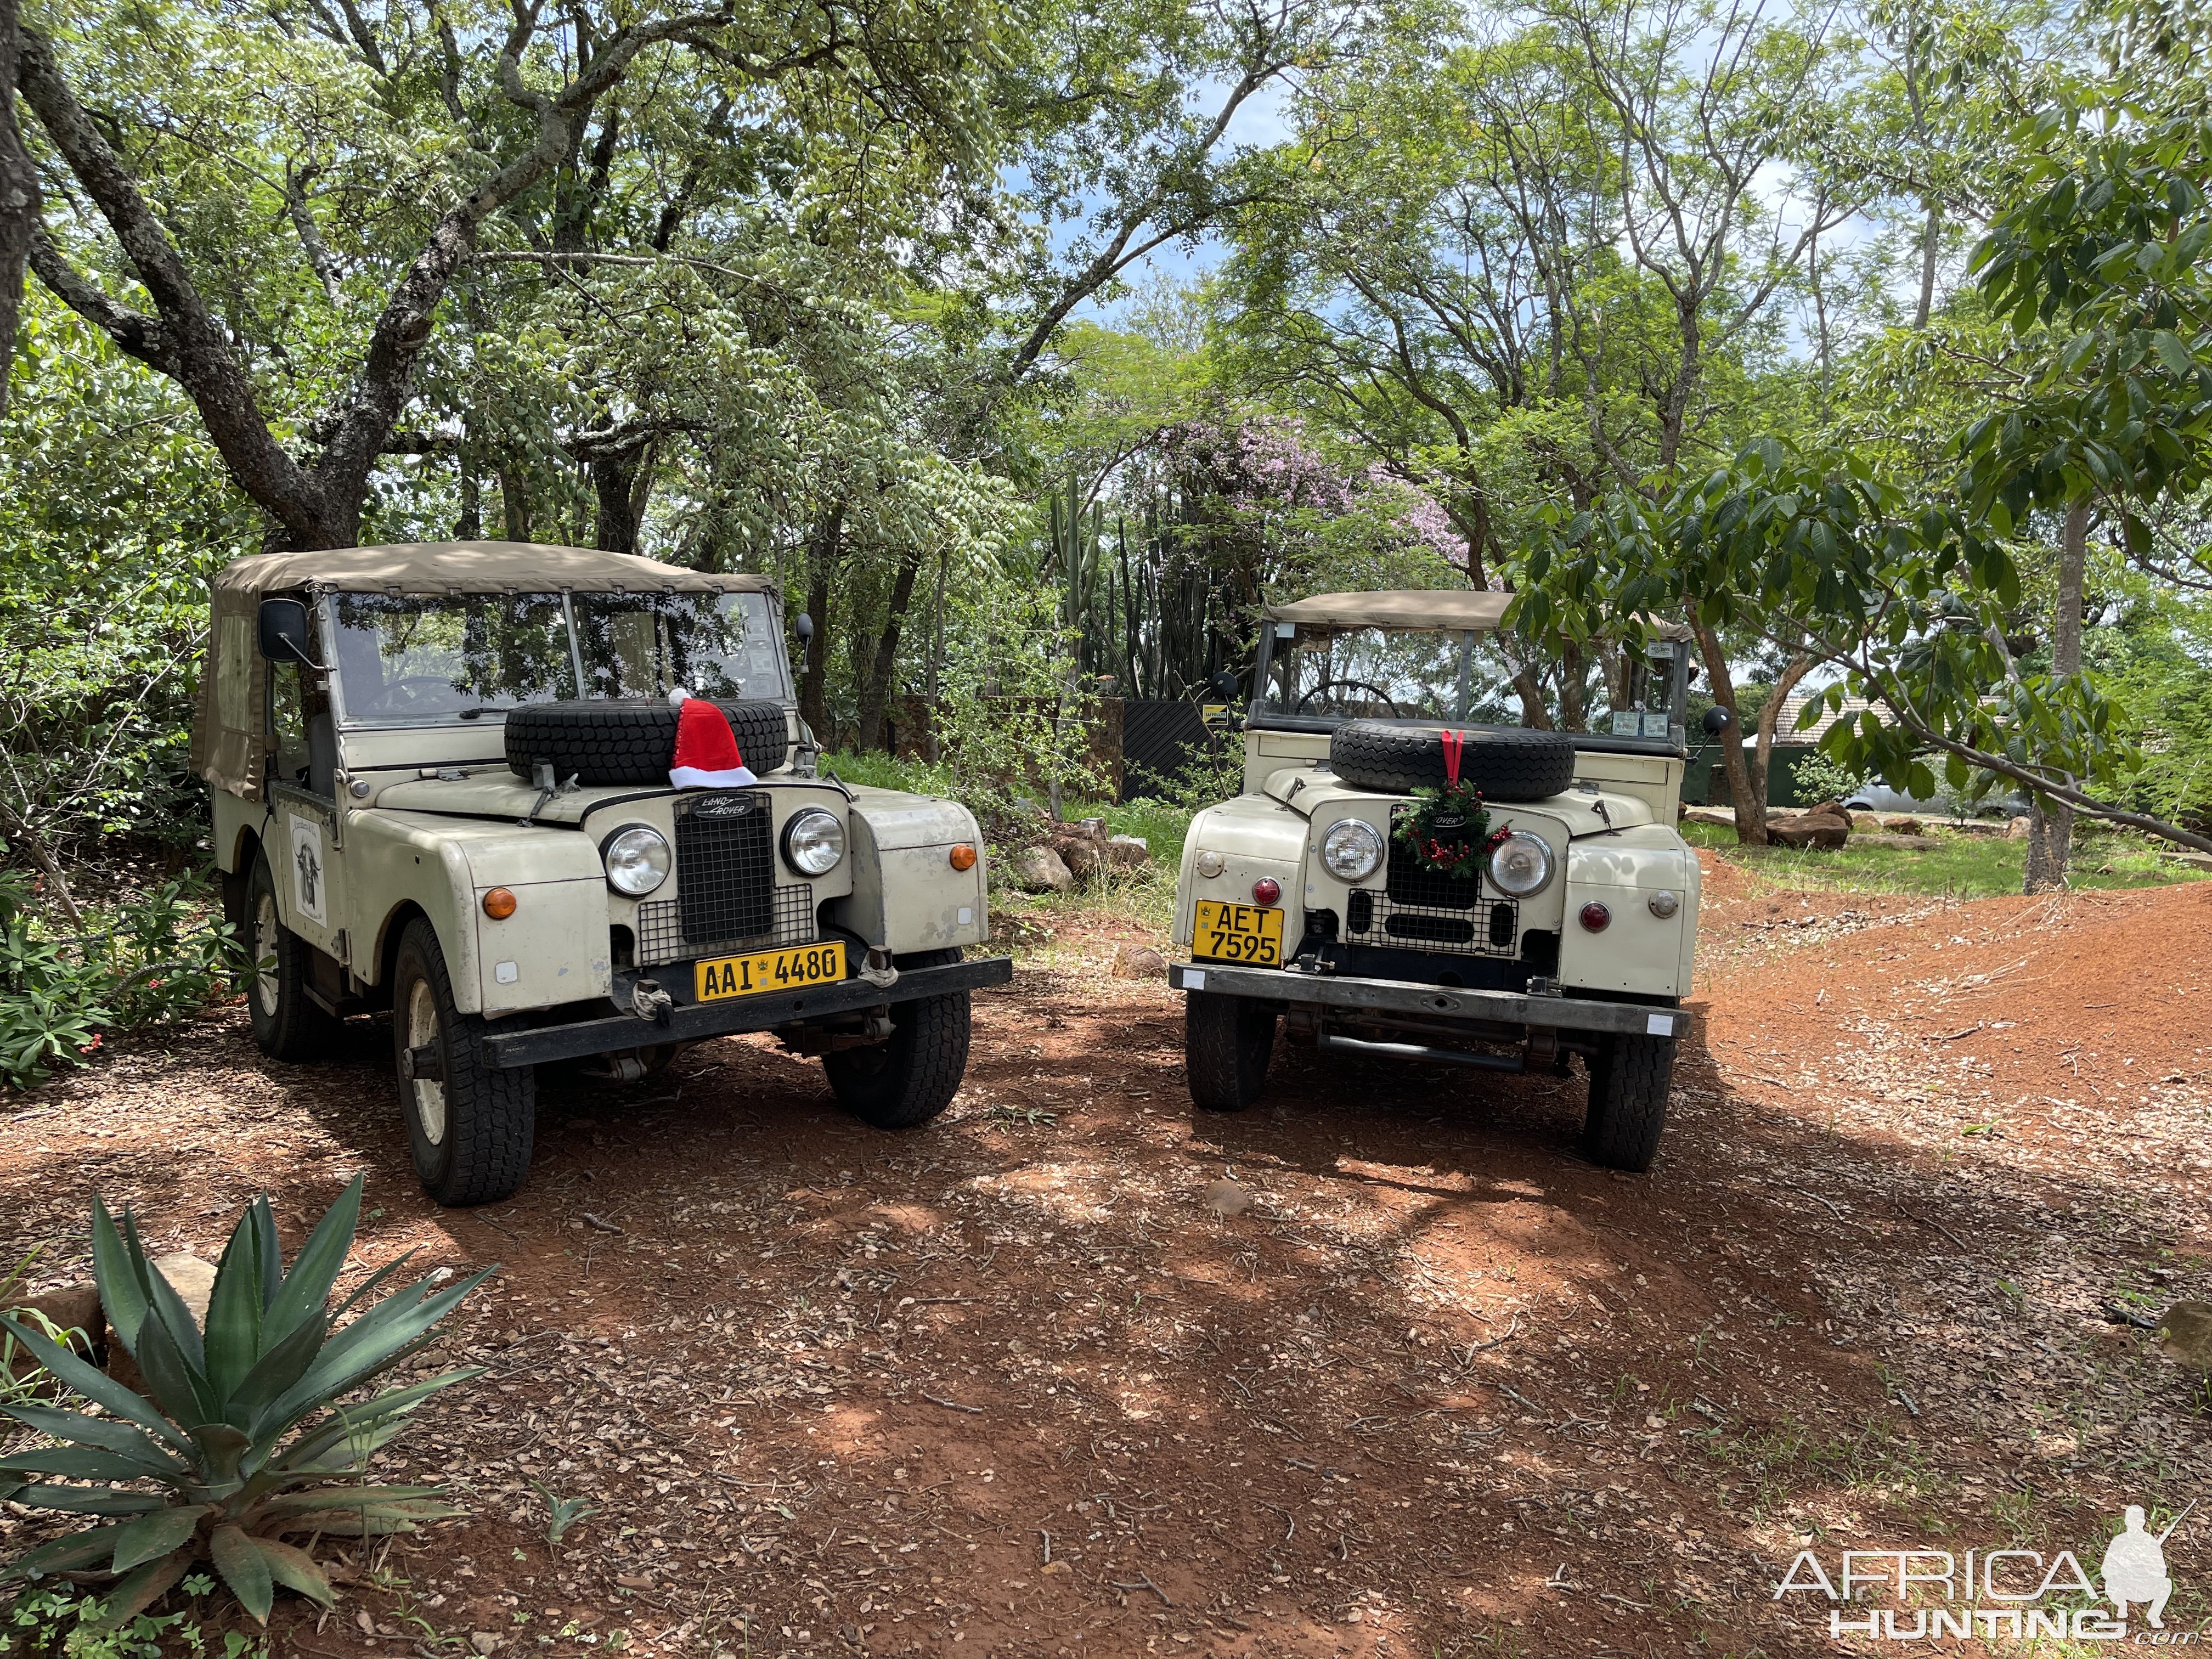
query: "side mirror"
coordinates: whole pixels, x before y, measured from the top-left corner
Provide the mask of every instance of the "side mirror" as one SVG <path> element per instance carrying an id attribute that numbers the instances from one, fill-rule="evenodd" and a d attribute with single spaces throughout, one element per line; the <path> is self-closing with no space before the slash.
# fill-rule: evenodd
<path id="1" fill-rule="evenodd" d="M 811 641 L 814 635 L 815 627 L 811 614 L 802 611 L 796 618 L 794 623 L 794 634 L 802 645 Z"/>
<path id="2" fill-rule="evenodd" d="M 258 650 L 263 658 L 271 662 L 293 661 L 319 672 L 323 665 L 314 660 L 307 609 L 304 603 L 295 599 L 276 598 L 262 600 L 258 615 Z"/>
<path id="3" fill-rule="evenodd" d="M 1716 704 L 1706 711 L 1701 720 L 1702 730 L 1709 737 L 1718 737 L 1734 724 L 1731 714 L 1725 707 Z"/>
<path id="4" fill-rule="evenodd" d="M 1238 678 L 1233 672 L 1224 670 L 1209 683 L 1209 687 L 1218 701 L 1232 704 L 1237 701 L 1240 691 Z"/>

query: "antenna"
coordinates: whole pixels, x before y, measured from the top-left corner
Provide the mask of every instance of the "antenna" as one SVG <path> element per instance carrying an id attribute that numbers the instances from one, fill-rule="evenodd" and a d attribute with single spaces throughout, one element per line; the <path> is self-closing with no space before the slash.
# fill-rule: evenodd
<path id="1" fill-rule="evenodd" d="M 2164 1530 L 2157 1535 L 2158 1541 L 2161 1547 L 2185 1517 L 2196 1507 L 2197 1500 L 2192 1499 Z"/>

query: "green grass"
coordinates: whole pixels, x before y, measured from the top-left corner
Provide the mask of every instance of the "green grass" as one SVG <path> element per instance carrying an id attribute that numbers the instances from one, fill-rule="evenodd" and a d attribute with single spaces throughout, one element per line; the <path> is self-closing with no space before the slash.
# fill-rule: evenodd
<path id="1" fill-rule="evenodd" d="M 2026 844 L 2001 836 L 1935 830 L 1939 847 L 1923 849 L 1862 846 L 1855 840 L 1838 851 L 1739 846 L 1733 830 L 1686 822 L 1679 827 L 1692 845 L 1721 851 L 1770 879 L 1791 886 L 1844 890 L 1937 894 L 1973 898 L 2021 893 L 2025 872 Z M 2205 878 L 2209 872 L 2165 858 L 2157 844 L 2130 835 L 2106 832 L 2077 836 L 2069 884 L 2078 889 L 2125 889 L 2166 885 Z"/>

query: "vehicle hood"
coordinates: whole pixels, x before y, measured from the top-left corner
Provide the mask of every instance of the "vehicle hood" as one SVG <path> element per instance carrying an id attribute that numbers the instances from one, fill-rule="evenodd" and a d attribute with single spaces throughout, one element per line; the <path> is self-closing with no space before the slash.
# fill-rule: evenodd
<path id="1" fill-rule="evenodd" d="M 455 779 L 419 779 L 386 785 L 376 792 L 374 803 L 378 808 L 470 817 L 520 819 L 526 815 L 545 823 L 575 825 L 595 806 L 611 801 L 676 793 L 672 787 L 657 790 L 647 787 L 588 787 L 552 796 L 533 814 L 540 792 L 501 765 Z"/>
<path id="2" fill-rule="evenodd" d="M 1492 813 L 1507 817 L 1521 812 L 1540 812 L 1564 823 L 1571 839 L 1651 824 L 1655 818 L 1648 803 L 1637 796 L 1601 791 L 1594 793 L 1577 788 L 1538 801 L 1491 803 Z M 1273 773 L 1264 786 L 1266 793 L 1311 820 L 1332 806 L 1406 799 L 1409 797 L 1351 787 L 1332 774 L 1315 769 L 1291 767 Z"/>

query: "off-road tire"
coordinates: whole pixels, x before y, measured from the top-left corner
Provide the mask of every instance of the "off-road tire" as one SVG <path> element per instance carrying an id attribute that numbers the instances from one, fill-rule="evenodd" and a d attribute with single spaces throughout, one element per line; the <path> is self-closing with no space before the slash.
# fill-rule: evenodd
<path id="1" fill-rule="evenodd" d="M 1530 728 L 1478 726 L 1464 728 L 1459 778 L 1480 789 L 1486 799 L 1497 802 L 1540 801 L 1565 791 L 1572 781 L 1577 754 L 1570 736 Z M 1407 726 L 1372 720 L 1352 720 L 1338 726 L 1331 736 L 1330 761 L 1334 775 L 1356 787 L 1398 795 L 1445 784 L 1447 775 L 1441 726 Z"/>
<path id="2" fill-rule="evenodd" d="M 1188 1085 L 1194 1104 L 1201 1110 L 1218 1112 L 1240 1112 L 1255 1103 L 1264 1090 L 1278 1025 L 1278 1013 L 1253 1000 L 1201 990 L 1186 994 L 1186 1068 Z"/>
<path id="3" fill-rule="evenodd" d="M 1602 1167 L 1638 1172 L 1650 1170 L 1662 1135 L 1676 1046 L 1674 1039 L 1624 1033 L 1610 1037 L 1590 1063 L 1590 1089 L 1583 1138 L 1584 1154 Z"/>
<path id="4" fill-rule="evenodd" d="M 562 701 L 520 706 L 507 713 L 504 748 L 509 767 L 519 777 L 532 779 L 538 764 L 550 763 L 561 782 L 574 775 L 586 787 L 666 787 L 678 717 L 677 708 L 664 700 Z M 788 755 L 787 722 L 782 706 L 766 701 L 716 702 L 728 720 L 745 765 L 759 775 L 781 769 Z"/>
<path id="5" fill-rule="evenodd" d="M 336 1018 L 308 997 L 309 953 L 315 948 L 282 924 L 272 870 L 264 853 L 257 853 L 248 881 L 242 939 L 247 959 L 242 976 L 253 1038 L 262 1051 L 273 1060 L 297 1064 L 327 1056 L 339 1024 Z M 265 975 L 259 966 L 264 950 L 273 965 Z"/>
<path id="6" fill-rule="evenodd" d="M 479 1015 L 463 1013 L 455 1007 L 449 974 L 434 930 L 428 920 L 419 917 L 408 924 L 399 944 L 393 981 L 393 1028 L 399 1097 L 417 1176 L 427 1193 L 447 1207 L 477 1205 L 510 1197 L 526 1179 L 532 1152 L 536 1106 L 535 1073 L 529 1067 L 509 1069 L 491 1066 L 483 1053 L 487 1024 Z M 427 1038 L 441 1050 L 444 1072 L 442 1134 L 434 1134 L 416 1083 L 406 1075 L 406 1057 L 413 1042 L 424 1039 L 415 1018 L 417 987 L 425 995 L 424 1011 L 434 1016 L 434 1030 Z"/>
<path id="7" fill-rule="evenodd" d="M 884 1042 L 833 1052 L 823 1056 L 824 1071 L 842 1108 L 874 1127 L 887 1129 L 913 1128 L 934 1118 L 950 1104 L 963 1080 L 972 1034 L 970 993 L 963 991 L 890 1004 L 894 1035 Z M 962 951 L 955 948 L 897 956 L 893 964 L 902 971 L 948 965 L 962 961 Z"/>

